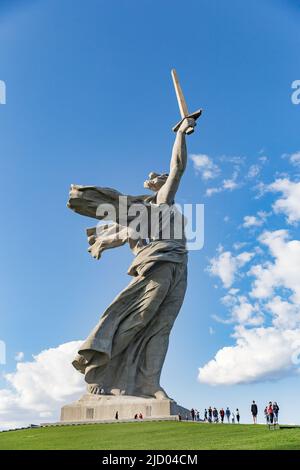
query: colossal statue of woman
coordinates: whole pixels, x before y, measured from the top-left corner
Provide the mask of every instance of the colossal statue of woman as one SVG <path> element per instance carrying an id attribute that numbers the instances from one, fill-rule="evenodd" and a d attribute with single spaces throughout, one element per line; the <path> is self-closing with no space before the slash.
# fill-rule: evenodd
<path id="1" fill-rule="evenodd" d="M 128 214 L 134 204 L 142 205 L 146 210 L 147 235 L 136 235 L 130 227 L 133 216 L 128 216 L 127 224 L 121 221 L 119 200 L 125 196 L 113 189 L 89 186 L 88 187 L 72 185 L 68 207 L 82 215 L 100 219 L 105 218 L 99 207 L 109 204 L 115 209 L 114 220 L 110 223 L 87 231 L 90 245 L 89 250 L 93 257 L 99 259 L 104 250 L 128 243 L 135 256 L 128 272 L 133 278 L 129 285 L 120 293 L 102 315 L 98 323 L 80 348 L 73 362 L 74 367 L 84 374 L 88 392 L 94 394 L 121 394 L 161 399 L 168 398 L 160 383 L 160 375 L 168 347 L 170 332 L 183 302 L 187 283 L 187 255 L 184 232 L 184 218 L 178 211 L 174 203 L 176 193 L 187 164 L 186 132 L 195 126 L 195 119 L 185 118 L 177 131 L 171 159 L 169 174 L 150 173 L 149 178 L 143 186 L 153 191 L 154 195 L 126 196 Z M 164 230 L 164 222 L 160 218 L 159 229 L 153 227 L 151 210 L 168 207 L 169 230 Z"/>

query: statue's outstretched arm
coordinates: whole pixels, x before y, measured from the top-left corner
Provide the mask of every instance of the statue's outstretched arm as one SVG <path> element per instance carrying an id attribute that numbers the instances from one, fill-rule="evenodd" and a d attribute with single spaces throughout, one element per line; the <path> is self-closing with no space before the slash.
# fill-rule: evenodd
<path id="1" fill-rule="evenodd" d="M 95 259 L 99 260 L 104 250 L 115 248 L 124 245 L 128 240 L 128 228 L 120 225 L 116 223 L 109 223 L 111 224 L 100 225 L 100 226 L 87 229 L 88 240 L 89 246 L 88 251 L 91 255 Z"/>
<path id="2" fill-rule="evenodd" d="M 98 260 L 101 258 L 103 252 L 109 249 L 116 248 L 128 243 L 131 250 L 135 254 L 145 245 L 146 241 L 132 235 L 132 228 L 115 223 L 108 223 L 110 224 L 98 225 L 97 227 L 89 228 L 86 231 L 88 238 L 88 242 L 90 246 L 88 250 L 92 257 Z"/>
<path id="3" fill-rule="evenodd" d="M 159 204 L 166 204 L 170 205 L 174 203 L 175 196 L 178 189 L 181 178 L 185 170 L 187 162 L 187 153 L 185 131 L 190 127 L 194 127 L 195 123 L 194 119 L 186 118 L 182 123 L 176 135 L 175 141 L 173 147 L 169 175 L 166 182 L 158 192 L 157 194 L 156 203 Z"/>

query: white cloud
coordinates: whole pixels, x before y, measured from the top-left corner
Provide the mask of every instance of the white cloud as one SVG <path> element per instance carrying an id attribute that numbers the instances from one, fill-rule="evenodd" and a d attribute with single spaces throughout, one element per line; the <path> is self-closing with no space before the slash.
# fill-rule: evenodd
<path id="1" fill-rule="evenodd" d="M 263 197 L 268 190 L 268 185 L 267 185 L 261 181 L 257 183 L 253 188 L 256 192 L 255 199 L 259 199 Z"/>
<path id="2" fill-rule="evenodd" d="M 235 168 L 239 168 L 245 164 L 246 157 L 240 156 L 233 156 L 223 155 L 220 157 L 220 161 L 229 163 L 233 164 Z"/>
<path id="3" fill-rule="evenodd" d="M 279 328 L 286 328 L 291 329 L 295 328 L 300 325 L 300 304 L 295 304 L 288 301 L 284 300 L 279 296 L 274 296 L 266 305 L 266 307 L 270 312 L 273 316 L 273 325 Z"/>
<path id="4" fill-rule="evenodd" d="M 254 254 L 255 253 L 247 252 L 243 252 L 236 256 L 237 264 L 238 267 L 242 267 L 243 265 L 247 263 L 253 258 Z"/>
<path id="5" fill-rule="evenodd" d="M 239 173 L 239 169 L 236 169 L 233 173 L 231 177 L 232 178 L 224 179 L 223 180 L 220 186 L 216 187 L 212 187 L 207 189 L 205 195 L 209 197 L 213 195 L 214 194 L 219 193 L 225 191 L 232 191 L 240 187 L 242 183 L 238 182 L 237 180 Z"/>
<path id="6" fill-rule="evenodd" d="M 212 158 L 205 154 L 191 154 L 190 157 L 194 164 L 194 169 L 195 167 L 196 172 L 200 174 L 203 180 L 207 180 L 215 178 L 220 174 L 220 168 L 213 162 Z"/>
<path id="7" fill-rule="evenodd" d="M 262 299 L 269 297 L 273 294 L 275 288 L 282 287 L 291 291 L 292 297 L 292 301 L 296 303 L 300 303 L 300 240 L 288 240 L 289 235 L 287 230 L 279 230 L 271 232 L 264 232 L 259 239 L 261 243 L 267 246 L 274 260 L 273 262 L 268 262 L 264 264 L 256 265 L 251 268 L 250 272 L 255 278 L 252 288 L 251 296 Z"/>
<path id="8" fill-rule="evenodd" d="M 268 186 L 268 191 L 278 192 L 282 192 L 282 197 L 276 200 L 273 206 L 275 213 L 284 213 L 287 217 L 287 221 L 290 225 L 296 223 L 300 221 L 300 182 L 293 182 L 286 178 L 278 179 L 275 182 Z"/>
<path id="9" fill-rule="evenodd" d="M 237 255 L 233 252 L 222 249 L 210 260 L 209 273 L 220 278 L 227 292 L 221 299 L 222 307 L 226 314 L 216 314 L 211 317 L 220 323 L 235 325 L 232 343 L 219 349 L 214 358 L 199 368 L 199 382 L 216 385 L 247 383 L 258 381 L 278 379 L 289 375 L 300 374 L 300 240 L 291 236 L 291 231 L 282 229 L 265 231 L 257 238 L 258 243 L 248 251 Z M 278 193 L 272 206 L 273 212 L 260 211 L 255 214 L 244 216 L 242 227 L 247 228 L 262 227 L 271 214 L 285 214 L 287 224 L 296 225 L 300 220 L 300 181 L 292 181 L 289 175 L 278 175 L 272 184 L 259 183 L 256 187 L 259 191 L 259 197 L 268 192 Z M 257 177 L 267 159 L 263 158 L 256 165 L 252 165 L 241 184 Z M 225 190 L 225 186 L 230 190 L 231 184 L 224 184 L 225 179 L 221 185 L 207 190 L 208 196 Z M 300 151 L 287 156 L 294 167 L 300 167 Z M 243 281 L 239 290 L 232 289 L 232 285 L 242 277 Z M 232 246 L 239 252 L 246 245 L 235 242 Z M 241 270 L 248 262 L 252 263 L 245 276 L 245 269 Z M 232 181 L 237 182 L 236 174 Z M 252 247 L 253 240 L 248 242 Z M 254 254 L 256 262 L 253 262 Z"/>
<path id="10" fill-rule="evenodd" d="M 233 248 L 238 251 L 239 250 L 242 248 L 245 248 L 243 247 L 247 246 L 247 242 L 236 242 L 233 244 Z"/>
<path id="11" fill-rule="evenodd" d="M 255 164 L 254 164 L 252 165 L 251 165 L 248 171 L 247 177 L 251 179 L 257 177 L 259 174 L 261 170 L 261 167 L 259 165 Z"/>
<path id="12" fill-rule="evenodd" d="M 245 216 L 243 220 L 243 227 L 246 228 L 254 227 L 258 227 L 262 226 L 265 222 L 269 214 L 267 212 L 263 211 L 259 211 L 256 216 Z"/>
<path id="13" fill-rule="evenodd" d="M 259 176 L 265 164 L 268 160 L 266 156 L 260 156 L 257 163 L 252 164 L 244 174 L 244 176 L 241 175 L 242 167 L 245 163 L 245 157 L 233 157 L 223 156 L 219 158 L 219 162 L 223 162 L 226 164 L 231 164 L 231 168 L 232 173 L 231 177 L 222 179 L 224 180 L 217 186 L 211 187 L 207 189 L 205 195 L 209 197 L 215 194 L 225 191 L 233 191 L 243 186 Z M 198 155 L 191 155 L 190 157 L 194 162 L 194 166 L 197 172 L 201 173 L 202 178 L 208 180 L 216 176 L 219 176 L 220 168 L 214 163 L 210 157 L 204 154 L 200 154 Z M 262 193 L 264 187 L 263 183 L 259 183 L 259 187 L 256 188 Z M 224 167 L 222 171 L 224 174 Z"/>
<path id="14" fill-rule="evenodd" d="M 251 260 L 254 254 L 249 252 L 243 252 L 235 256 L 230 251 L 226 251 L 219 254 L 219 255 L 211 259 L 208 269 L 211 275 L 218 276 L 221 280 L 225 288 L 229 288 L 233 284 L 237 270 L 242 267 Z"/>
<path id="15" fill-rule="evenodd" d="M 206 191 L 205 195 L 208 197 L 210 197 L 214 194 L 216 194 L 222 191 L 222 187 L 216 188 L 218 187 L 211 187 L 213 188 L 208 188 Z"/>
<path id="16" fill-rule="evenodd" d="M 245 216 L 243 220 L 243 227 L 247 228 L 255 226 L 259 226 L 263 224 L 263 221 L 258 218 L 259 217 L 253 216 Z"/>
<path id="17" fill-rule="evenodd" d="M 299 372 L 300 338 L 300 240 L 292 239 L 287 229 L 286 230 L 265 231 L 258 239 L 264 251 L 266 260 L 251 267 L 247 274 L 254 277 L 248 292 L 242 293 L 232 288 L 222 297 L 221 301 L 228 311 L 228 316 L 224 319 L 214 315 L 215 320 L 224 323 L 235 323 L 233 338 L 237 341 L 234 345 L 225 347 L 219 350 L 213 359 L 199 369 L 199 381 L 213 385 L 245 383 L 270 379 L 276 379 Z"/>
<path id="18" fill-rule="evenodd" d="M 299 166 L 300 164 L 300 151 L 297 151 L 291 154 L 288 154 L 286 153 L 282 155 L 282 158 L 288 158 L 290 162 L 293 166 Z"/>
<path id="19" fill-rule="evenodd" d="M 228 292 L 229 294 L 234 296 L 235 295 L 239 292 L 240 289 L 236 288 L 230 288 Z"/>
<path id="20" fill-rule="evenodd" d="M 15 361 L 20 362 L 24 360 L 24 353 L 22 352 L 17 352 L 15 356 Z"/>
<path id="21" fill-rule="evenodd" d="M 264 328 L 264 327 L 248 329 L 242 326 L 238 326 L 235 330 L 236 345 L 232 346 L 224 347 L 217 352 L 214 358 L 205 365 L 199 369 L 198 381 L 212 385 L 232 385 L 253 382 L 263 379 L 276 379 L 288 374 L 298 372 L 294 358 L 299 352 L 300 329 L 289 329 L 283 330 L 272 327 Z"/>
<path id="22" fill-rule="evenodd" d="M 224 324 L 231 324 L 232 322 L 233 321 L 229 318 L 223 318 L 218 315 L 214 314 L 212 314 L 211 317 L 213 320 L 219 323 Z"/>
<path id="23" fill-rule="evenodd" d="M 53 421 L 58 420 L 61 406 L 65 403 L 70 402 L 80 397 L 84 390 L 84 385 L 83 376 L 72 367 L 71 362 L 82 341 L 73 341 L 61 345 L 55 348 L 45 350 L 34 356 L 32 361 L 28 362 L 18 362 L 15 371 L 4 376 L 7 382 L 7 388 L 0 389 L 0 420 L 2 428 L 7 428 L 25 425 L 32 423 L 39 423 L 47 418 Z"/>
<path id="24" fill-rule="evenodd" d="M 242 325 L 255 326 L 261 325 L 264 321 L 264 317 L 261 313 L 258 304 L 254 304 L 254 305 L 247 301 L 247 298 L 244 296 L 239 296 L 236 304 L 233 308 L 231 313 L 233 321 L 238 323 Z"/>
<path id="25" fill-rule="evenodd" d="M 258 163 L 253 164 L 249 167 L 248 172 L 246 176 L 246 178 L 250 179 L 257 178 L 261 172 L 263 168 L 263 167 L 268 161 L 268 157 L 264 155 L 261 155 L 258 159 Z"/>
<path id="26" fill-rule="evenodd" d="M 221 298 L 222 304 L 229 309 L 229 314 L 228 318 L 222 320 L 221 322 L 231 323 L 235 323 L 243 325 L 256 326 L 261 325 L 264 321 L 264 316 L 260 310 L 258 303 L 253 304 L 249 302 L 246 296 L 242 295 L 237 295 L 240 289 L 235 289 L 231 288 L 226 295 Z M 215 317 L 216 320 L 220 322 L 220 317 Z"/>
<path id="27" fill-rule="evenodd" d="M 238 184 L 234 178 L 230 178 L 232 179 L 225 179 L 223 180 L 223 184 L 222 188 L 225 190 L 229 190 L 231 191 L 237 188 L 238 186 Z"/>
<path id="28" fill-rule="evenodd" d="M 290 155 L 290 161 L 293 165 L 298 166 L 300 165 L 300 151 L 296 152 Z"/>

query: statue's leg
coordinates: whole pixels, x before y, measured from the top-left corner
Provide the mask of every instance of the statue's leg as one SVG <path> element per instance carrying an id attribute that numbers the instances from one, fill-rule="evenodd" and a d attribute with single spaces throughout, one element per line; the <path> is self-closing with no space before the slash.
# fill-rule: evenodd
<path id="1" fill-rule="evenodd" d="M 160 378 L 161 372 L 168 348 L 169 340 L 169 336 L 175 320 L 179 312 L 182 305 L 186 289 L 186 266 L 177 264 L 175 268 L 174 282 L 172 284 L 172 289 L 161 305 L 156 315 L 147 328 L 147 341 L 145 341 L 144 347 L 140 355 L 137 370 L 135 395 L 146 396 L 153 396 L 159 399 L 167 398 L 167 395 L 160 385 Z"/>

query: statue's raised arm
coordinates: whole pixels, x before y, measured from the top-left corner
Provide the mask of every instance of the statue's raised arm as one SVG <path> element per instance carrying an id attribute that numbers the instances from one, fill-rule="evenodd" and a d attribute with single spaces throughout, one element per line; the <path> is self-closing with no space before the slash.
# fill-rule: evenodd
<path id="1" fill-rule="evenodd" d="M 166 181 L 164 185 L 158 191 L 156 200 L 157 204 L 166 204 L 171 205 L 174 201 L 176 193 L 178 189 L 181 178 L 185 170 L 187 161 L 187 157 L 186 138 L 185 136 L 188 129 L 194 128 L 195 124 L 195 120 L 191 118 L 185 118 L 178 129 L 173 147 L 170 166 L 170 172 Z"/>

